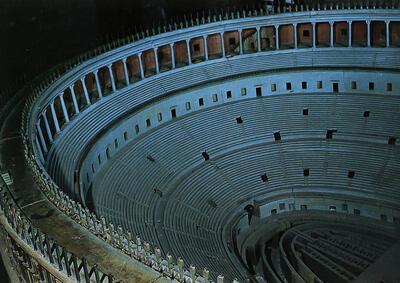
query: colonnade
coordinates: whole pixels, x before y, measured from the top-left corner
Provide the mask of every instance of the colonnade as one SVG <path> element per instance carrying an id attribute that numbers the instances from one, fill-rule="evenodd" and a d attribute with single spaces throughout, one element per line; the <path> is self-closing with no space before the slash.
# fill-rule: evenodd
<path id="1" fill-rule="evenodd" d="M 39 153 L 41 161 L 45 162 L 46 155 L 56 136 L 68 122 L 90 105 L 116 91 L 138 81 L 165 71 L 214 59 L 260 52 L 289 49 L 314 48 L 363 47 L 379 47 L 383 48 L 400 47 L 400 21 L 380 20 L 350 20 L 301 22 L 288 24 L 279 24 L 263 26 L 259 25 L 252 27 L 230 30 L 224 30 L 185 39 L 154 47 L 120 59 L 99 68 L 83 76 L 67 87 L 53 99 L 43 111 L 37 121 L 35 143 Z"/>

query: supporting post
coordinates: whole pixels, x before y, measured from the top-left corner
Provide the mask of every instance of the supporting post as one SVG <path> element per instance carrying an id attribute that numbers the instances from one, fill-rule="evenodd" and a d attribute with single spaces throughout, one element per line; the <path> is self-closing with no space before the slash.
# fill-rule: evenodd
<path id="1" fill-rule="evenodd" d="M 46 154 L 48 151 L 47 147 L 43 134 L 42 130 L 40 126 L 40 121 L 41 120 L 37 121 L 36 125 L 38 134 L 39 134 L 40 141 L 44 151 L 45 151 Z M 39 146 L 38 148 L 40 148 Z M 37 140 L 37 137 L 36 138 Z"/>
<path id="2" fill-rule="evenodd" d="M 204 50 L 205 58 L 206 62 L 209 58 L 207 44 L 207 35 L 203 35 Z"/>
<path id="3" fill-rule="evenodd" d="M 257 51 L 260 52 L 261 52 L 261 29 L 260 27 L 256 27 L 257 31 Z"/>
<path id="4" fill-rule="evenodd" d="M 171 43 L 170 46 L 171 62 L 171 67 L 173 68 L 177 67 L 175 65 L 175 60 L 174 47 L 174 43 Z"/>
<path id="5" fill-rule="evenodd" d="M 81 80 L 84 92 L 84 95 L 88 106 L 91 105 L 90 99 L 88 93 L 84 79 L 84 78 L 79 79 Z"/>
<path id="6" fill-rule="evenodd" d="M 99 99 L 103 98 L 102 92 L 99 79 L 98 76 L 98 70 L 94 71 L 94 73 L 96 82 L 97 90 L 99 95 Z"/>
<path id="7" fill-rule="evenodd" d="M 158 47 L 156 47 L 153 49 L 155 61 L 155 65 L 156 73 L 159 73 L 160 71 L 159 63 L 158 58 Z"/>
<path id="8" fill-rule="evenodd" d="M 316 48 L 316 39 L 317 35 L 316 30 L 316 24 L 314 21 L 312 24 L 312 47 L 315 48 Z"/>
<path id="9" fill-rule="evenodd" d="M 37 149 L 39 153 L 39 157 L 42 164 L 46 163 L 45 162 L 43 153 L 38 140 L 37 135 L 35 138 L 35 142 Z M 47 148 L 46 151 L 47 153 Z"/>
<path id="10" fill-rule="evenodd" d="M 116 87 L 115 80 L 112 70 L 112 65 L 110 64 L 111 65 L 107 65 L 107 66 L 109 73 L 112 87 L 112 91 L 114 92 L 116 91 Z"/>
<path id="11" fill-rule="evenodd" d="M 68 113 L 66 108 L 64 99 L 63 97 L 64 93 L 61 93 L 59 96 L 60 102 L 61 100 L 61 105 L 63 113 L 66 123 L 68 123 L 70 121 L 69 118 Z"/>
<path id="12" fill-rule="evenodd" d="M 139 53 L 138 54 L 139 63 L 140 71 L 141 79 L 144 79 L 145 75 L 144 77 L 144 70 L 142 60 L 142 52 L 141 52 Z"/>
<path id="13" fill-rule="evenodd" d="M 221 43 L 222 57 L 225 57 L 226 55 L 224 43 L 224 34 L 222 31 L 220 34 L 221 39 Z"/>
<path id="14" fill-rule="evenodd" d="M 53 100 L 50 104 L 50 105 L 52 116 L 56 130 L 56 133 L 59 133 L 60 132 L 60 128 L 56 114 L 54 106 L 54 102 Z"/>
<path id="15" fill-rule="evenodd" d="M 43 119 L 45 126 L 48 137 L 51 143 L 52 141 L 53 143 L 53 138 L 50 128 L 47 118 L 46 114 L 47 110 L 44 110 L 44 112 L 42 114 Z"/>
<path id="16" fill-rule="evenodd" d="M 297 49 L 298 47 L 298 42 L 297 27 L 297 23 L 295 23 L 294 25 L 293 23 L 294 37 L 294 48 Z"/>
<path id="17" fill-rule="evenodd" d="M 275 25 L 275 32 L 276 46 L 276 50 L 279 50 L 279 25 Z"/>
<path id="18" fill-rule="evenodd" d="M 390 47 L 390 21 L 385 21 L 386 25 L 386 46 L 387 48 Z"/>
<path id="19" fill-rule="evenodd" d="M 371 45 L 371 21 L 369 20 L 366 21 L 367 25 L 367 46 L 370 47 Z"/>
<path id="20" fill-rule="evenodd" d="M 72 98 L 75 111 L 76 114 L 79 114 L 80 113 L 76 98 L 75 92 L 74 91 L 73 86 L 68 87 L 70 88 L 71 96 Z"/>
<path id="21" fill-rule="evenodd" d="M 242 29 L 239 29 L 239 52 L 241 54 L 243 54 L 243 42 L 242 33 Z"/>
<path id="22" fill-rule="evenodd" d="M 128 73 L 127 64 L 126 65 L 127 58 L 125 58 L 122 60 L 123 64 L 124 71 L 126 83 L 127 87 L 129 84 L 129 77 Z"/>
<path id="23" fill-rule="evenodd" d="M 348 26 L 348 31 L 349 29 L 348 36 L 349 36 L 348 41 L 348 47 L 352 47 L 352 22 L 350 19 L 348 22 L 347 20 Z"/>
<path id="24" fill-rule="evenodd" d="M 191 54 L 190 49 L 190 39 L 187 39 L 186 42 L 187 51 L 188 63 L 189 65 L 192 64 Z"/>
<path id="25" fill-rule="evenodd" d="M 329 22 L 330 26 L 330 47 L 334 47 L 334 22 L 332 21 Z"/>

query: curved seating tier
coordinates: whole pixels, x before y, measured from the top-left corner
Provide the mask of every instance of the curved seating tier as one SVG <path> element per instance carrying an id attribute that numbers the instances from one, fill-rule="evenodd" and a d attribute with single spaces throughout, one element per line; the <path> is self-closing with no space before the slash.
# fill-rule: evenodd
<path id="1" fill-rule="evenodd" d="M 256 98 L 223 105 L 189 115 L 152 131 L 135 141 L 122 152 L 113 157 L 93 184 L 93 199 L 95 210 L 116 223 L 139 234 L 142 238 L 162 247 L 164 251 L 183 256 L 187 262 L 191 262 L 198 266 L 208 266 L 213 275 L 229 270 L 226 274 L 240 276 L 244 271 L 236 268 L 227 257 L 223 259 L 214 255 L 226 254 L 221 235 L 227 217 L 244 202 L 278 190 L 288 190 L 294 187 L 302 190 L 329 191 L 333 193 L 379 199 L 384 203 L 397 203 L 400 199 L 400 192 L 397 187 L 400 178 L 398 148 L 387 144 L 387 135 L 398 135 L 400 131 L 396 123 L 399 114 L 394 105 L 398 105 L 398 97 L 389 97 L 383 100 L 371 95 L 296 94 L 292 95 Z M 325 133 L 328 128 L 338 128 L 332 140 L 325 140 Z M 273 131 L 281 132 L 282 141 L 276 144 L 273 139 Z M 367 121 L 362 115 L 365 108 L 374 109 Z M 200 154 L 206 149 L 211 161 L 205 162 Z M 310 111 L 308 118 L 302 115 L 301 110 L 306 105 Z M 263 184 L 259 176 L 266 173 L 269 181 Z M 309 168 L 311 176 L 303 177 L 303 168 Z M 237 125 L 235 116 L 242 116 L 244 123 Z M 348 169 L 356 173 L 353 179 L 348 178 Z M 147 155 L 152 155 L 154 161 L 148 160 Z"/>

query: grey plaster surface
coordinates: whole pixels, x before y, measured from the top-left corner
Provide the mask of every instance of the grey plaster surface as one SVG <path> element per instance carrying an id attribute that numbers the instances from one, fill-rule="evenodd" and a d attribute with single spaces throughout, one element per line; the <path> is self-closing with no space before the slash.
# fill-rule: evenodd
<path id="1" fill-rule="evenodd" d="M 90 265 L 96 263 L 101 271 L 105 273 L 112 273 L 117 281 L 128 282 L 166 282 L 170 281 L 150 268 L 134 260 L 123 254 L 95 236 L 63 214 L 53 205 L 49 202 L 36 186 L 29 171 L 24 164 L 24 159 L 22 142 L 19 134 L 20 116 L 22 108 L 24 104 L 24 100 L 20 100 L 7 117 L 1 122 L 0 138 L 0 148 L 1 166 L 2 170 L 9 170 L 14 182 L 11 186 L 12 193 L 20 206 L 23 210 L 32 220 L 35 226 L 39 228 L 42 232 L 47 233 L 62 246 L 79 257 L 85 257 Z"/>

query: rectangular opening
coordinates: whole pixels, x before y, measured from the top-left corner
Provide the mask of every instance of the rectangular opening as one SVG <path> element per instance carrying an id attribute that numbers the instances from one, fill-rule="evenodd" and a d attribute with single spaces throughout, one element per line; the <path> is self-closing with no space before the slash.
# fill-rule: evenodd
<path id="1" fill-rule="evenodd" d="M 209 154 L 205 151 L 203 153 L 202 151 L 202 156 L 206 162 L 207 161 L 209 160 Z"/>
<path id="2" fill-rule="evenodd" d="M 96 172 L 95 171 L 95 168 L 93 163 L 92 162 L 91 167 L 92 173 Z"/>
<path id="3" fill-rule="evenodd" d="M 328 131 L 327 129 L 326 135 L 326 139 L 332 139 L 333 137 L 333 133 L 337 132 L 337 130 L 333 129 L 329 129 Z"/>
<path id="4" fill-rule="evenodd" d="M 135 133 L 138 134 L 139 132 L 139 125 L 136 124 L 135 127 Z"/>
<path id="5" fill-rule="evenodd" d="M 158 121 L 162 121 L 162 114 L 160 111 L 157 115 Z"/>
<path id="6" fill-rule="evenodd" d="M 307 205 L 300 205 L 300 210 L 304 211 L 307 210 Z"/>
<path id="7" fill-rule="evenodd" d="M 151 121 L 149 117 L 147 120 L 146 118 L 146 126 L 149 127 L 151 126 Z"/>
<path id="8" fill-rule="evenodd" d="M 333 91 L 334 93 L 338 93 L 339 91 L 339 83 L 337 82 L 333 82 L 332 87 L 333 87 Z"/>
<path id="9" fill-rule="evenodd" d="M 200 50 L 200 44 L 195 44 L 193 45 L 193 49 L 195 52 L 199 52 Z"/>
<path id="10" fill-rule="evenodd" d="M 387 85 L 386 89 L 388 92 L 392 92 L 392 83 L 387 83 Z"/>
<path id="11" fill-rule="evenodd" d="M 364 111 L 363 116 L 364 117 L 366 118 L 370 116 L 370 111 Z"/>
<path id="12" fill-rule="evenodd" d="M 271 211 L 271 215 L 273 215 L 277 214 L 277 209 L 272 209 Z"/>
<path id="13" fill-rule="evenodd" d="M 237 117 L 236 116 L 236 120 L 237 124 L 242 124 L 243 122 L 243 120 L 241 116 Z"/>
<path id="14" fill-rule="evenodd" d="M 357 89 L 357 82 L 356 81 L 352 81 L 351 83 L 351 87 L 353 90 Z"/>
<path id="15" fill-rule="evenodd" d="M 323 85 L 322 81 L 317 81 L 317 89 L 322 89 L 323 87 Z"/>
<path id="16" fill-rule="evenodd" d="M 114 145 L 116 149 L 117 149 L 119 145 L 118 140 L 119 139 L 115 139 L 114 141 Z"/>
<path id="17" fill-rule="evenodd" d="M 228 100 L 229 99 L 232 97 L 232 93 L 230 90 L 226 92 L 226 96 Z"/>
<path id="18" fill-rule="evenodd" d="M 360 210 L 358 209 L 354 209 L 353 211 L 354 215 L 360 215 Z"/>
<path id="19" fill-rule="evenodd" d="M 99 153 L 97 159 L 98 157 L 98 162 L 100 166 L 102 159 L 101 161 L 101 156 Z"/>
<path id="20" fill-rule="evenodd" d="M 287 82 L 286 84 L 286 88 L 288 91 L 292 90 L 292 87 L 290 82 Z"/>
<path id="21" fill-rule="evenodd" d="M 382 215 L 381 213 L 380 218 L 382 221 L 387 221 L 387 215 L 383 214 Z"/>
<path id="22" fill-rule="evenodd" d="M 302 89 L 307 89 L 307 82 L 303 81 L 302 84 Z"/>
<path id="23" fill-rule="evenodd" d="M 198 103 L 199 101 L 199 106 L 204 106 L 204 99 L 203 98 L 199 98 Z"/>
<path id="24" fill-rule="evenodd" d="M 330 205 L 329 207 L 329 211 L 336 211 L 336 206 Z"/>
<path id="25" fill-rule="evenodd" d="M 304 108 L 302 112 L 303 115 L 306 116 L 309 114 L 309 110 L 306 108 Z"/>
<path id="26" fill-rule="evenodd" d="M 262 95 L 262 88 L 260 87 L 256 87 L 256 95 L 257 97 L 261 97 Z"/>
<path id="27" fill-rule="evenodd" d="M 110 150 L 107 146 L 106 151 L 106 158 L 109 159 L 110 159 Z"/>
<path id="28" fill-rule="evenodd" d="M 260 176 L 262 181 L 263 182 L 267 182 L 268 180 L 267 174 L 265 173 Z"/>
<path id="29" fill-rule="evenodd" d="M 279 210 L 285 210 L 285 203 L 279 203 Z"/>
<path id="30" fill-rule="evenodd" d="M 271 92 L 275 92 L 276 90 L 276 84 L 274 83 L 275 84 L 271 84 Z"/>
<path id="31" fill-rule="evenodd" d="M 241 88 L 241 95 L 244 96 L 248 93 L 247 92 L 246 88 Z"/>
<path id="32" fill-rule="evenodd" d="M 187 111 L 191 110 L 191 106 L 190 102 L 186 102 L 185 106 Z"/>
<path id="33" fill-rule="evenodd" d="M 177 117 L 176 109 L 174 108 L 172 109 L 171 110 L 171 116 L 173 119 Z"/>
<path id="34" fill-rule="evenodd" d="M 217 94 L 213 94 L 212 97 L 213 102 L 217 102 L 218 100 L 218 95 Z"/>
<path id="35" fill-rule="evenodd" d="M 309 169 L 310 168 L 305 168 L 303 171 L 303 175 L 307 177 L 308 175 L 309 177 L 309 172 L 310 174 Z"/>
<path id="36" fill-rule="evenodd" d="M 124 140 L 126 141 L 128 138 L 128 133 L 126 132 L 124 132 Z"/>
<path id="37" fill-rule="evenodd" d="M 274 134 L 274 138 L 276 142 L 281 141 L 281 136 L 280 132 L 275 132 Z"/>
<path id="38" fill-rule="evenodd" d="M 342 203 L 342 210 L 344 211 L 348 211 L 348 206 L 345 202 L 343 205 Z"/>
<path id="39" fill-rule="evenodd" d="M 374 90 L 374 82 L 369 82 L 369 90 Z"/>
<path id="40" fill-rule="evenodd" d="M 349 170 L 348 173 L 348 178 L 352 178 L 350 179 L 354 178 L 355 174 L 355 171 Z"/>
<path id="41" fill-rule="evenodd" d="M 389 145 L 395 145 L 396 143 L 396 139 L 397 141 L 396 137 L 389 137 L 388 142 Z"/>

